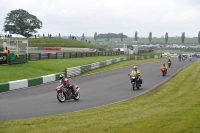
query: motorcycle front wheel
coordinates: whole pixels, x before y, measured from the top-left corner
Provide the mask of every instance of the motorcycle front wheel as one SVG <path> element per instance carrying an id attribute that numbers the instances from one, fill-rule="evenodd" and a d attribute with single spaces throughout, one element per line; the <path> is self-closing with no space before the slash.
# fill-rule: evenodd
<path id="1" fill-rule="evenodd" d="M 75 96 L 74 97 L 75 102 L 76 101 L 80 99 L 80 93 L 78 92 L 77 91 Z"/>
<path id="2" fill-rule="evenodd" d="M 135 90 L 135 84 L 133 82 L 132 86 L 134 92 Z"/>
<path id="3" fill-rule="evenodd" d="M 165 76 L 165 73 L 163 71 L 163 76 Z"/>
<path id="4" fill-rule="evenodd" d="M 63 92 L 58 92 L 57 94 L 57 98 L 59 102 L 63 103 L 64 102 L 66 98 Z"/>

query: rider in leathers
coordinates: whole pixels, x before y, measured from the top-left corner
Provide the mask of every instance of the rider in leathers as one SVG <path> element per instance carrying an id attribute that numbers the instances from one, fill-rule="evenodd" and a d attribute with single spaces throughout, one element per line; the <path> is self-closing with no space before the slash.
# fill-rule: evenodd
<path id="1" fill-rule="evenodd" d="M 162 68 L 166 68 L 166 75 L 167 73 L 167 66 L 164 62 L 161 66 L 161 70 Z"/>
<path id="2" fill-rule="evenodd" d="M 75 95 L 75 93 L 73 85 L 71 85 L 69 84 L 69 80 L 66 78 L 65 78 L 64 74 L 60 74 L 59 78 L 60 76 L 60 80 L 61 84 L 62 84 L 67 88 L 71 90 L 73 95 Z"/>

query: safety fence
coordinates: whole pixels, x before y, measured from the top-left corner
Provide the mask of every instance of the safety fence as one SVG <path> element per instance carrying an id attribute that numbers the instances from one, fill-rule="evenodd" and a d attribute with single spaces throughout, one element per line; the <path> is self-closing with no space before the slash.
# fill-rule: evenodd
<path id="1" fill-rule="evenodd" d="M 53 52 L 55 53 L 51 52 L 53 53 L 31 53 L 28 55 L 28 59 L 31 60 L 36 60 L 51 59 L 55 59 L 70 58 L 86 57 L 102 56 L 112 56 L 124 54 L 124 52 Z"/>
<path id="2" fill-rule="evenodd" d="M 68 68 L 66 68 L 66 75 L 68 78 L 71 77 L 76 76 L 80 74 L 94 69 L 99 68 L 112 64 L 123 61 L 128 60 L 131 58 L 129 57 L 123 57 L 125 58 L 120 58 L 112 59 L 104 61 L 94 63 L 81 66 L 74 67 Z"/>
<path id="3" fill-rule="evenodd" d="M 3 65 L 15 64 L 19 64 L 28 62 L 28 59 L 27 56 L 28 58 L 27 54 L 18 54 L 10 53 L 9 55 L 1 53 L 0 54 L 0 64 Z"/>

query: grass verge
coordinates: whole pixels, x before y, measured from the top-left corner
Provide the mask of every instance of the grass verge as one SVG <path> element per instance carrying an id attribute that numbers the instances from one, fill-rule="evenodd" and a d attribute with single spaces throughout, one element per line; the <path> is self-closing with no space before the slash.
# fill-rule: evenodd
<path id="1" fill-rule="evenodd" d="M 5 82 L 15 80 L 30 78 L 40 76 L 51 74 L 55 73 L 64 72 L 66 68 L 83 65 L 106 60 L 122 57 L 126 57 L 126 55 L 120 55 L 116 56 L 107 56 L 89 57 L 76 58 L 58 59 L 41 60 L 37 61 L 29 61 L 28 63 L 22 64 L 18 64 L 6 66 L 0 66 L 1 75 L 0 82 Z"/>

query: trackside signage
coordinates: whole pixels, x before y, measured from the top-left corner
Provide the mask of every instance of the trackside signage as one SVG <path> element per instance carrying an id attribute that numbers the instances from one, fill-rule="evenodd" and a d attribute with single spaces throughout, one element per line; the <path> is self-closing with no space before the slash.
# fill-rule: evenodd
<path id="1" fill-rule="evenodd" d="M 0 64 L 7 64 L 7 55 L 2 53 L 0 53 Z"/>

